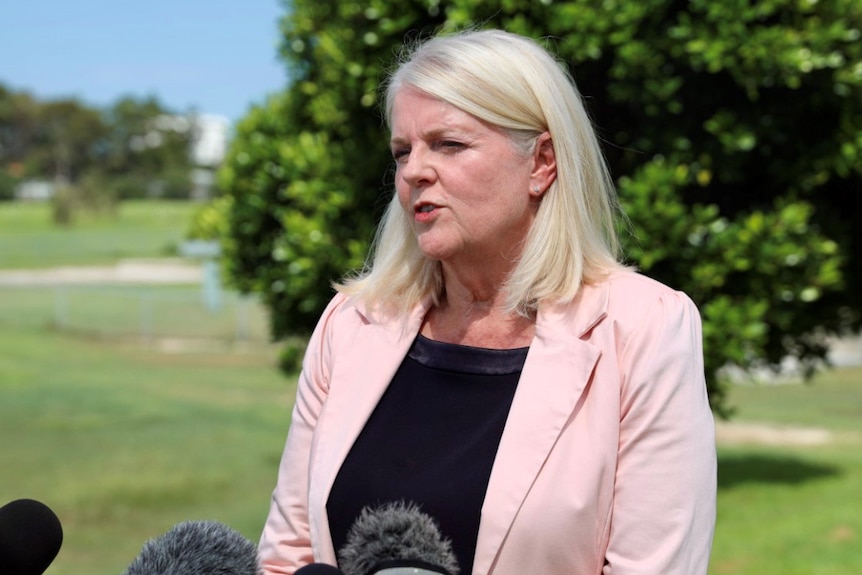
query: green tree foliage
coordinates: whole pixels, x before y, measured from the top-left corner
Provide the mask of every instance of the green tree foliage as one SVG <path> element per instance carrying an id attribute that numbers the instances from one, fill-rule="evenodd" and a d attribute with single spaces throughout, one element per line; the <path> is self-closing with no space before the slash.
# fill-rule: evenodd
<path id="1" fill-rule="evenodd" d="M 777 366 L 785 357 L 795 357 L 810 371 L 825 357 L 827 335 L 860 328 L 862 269 L 851 260 L 862 245 L 853 224 L 860 219 L 862 168 L 862 6 L 861 0 L 725 0 L 618 0 L 374 1 L 295 0 L 282 22 L 282 50 L 292 81 L 289 89 L 251 112 L 240 125 L 220 181 L 230 197 L 227 248 L 231 276 L 240 288 L 263 294 L 273 313 L 275 338 L 308 331 L 331 294 L 329 282 L 362 263 L 377 215 L 388 196 L 390 160 L 377 103 L 377 84 L 402 41 L 447 27 L 494 26 L 542 39 L 571 68 L 597 126 L 630 223 L 626 254 L 642 271 L 692 295 L 703 313 L 706 368 L 713 407 L 723 408 L 719 371 L 725 364 Z"/>

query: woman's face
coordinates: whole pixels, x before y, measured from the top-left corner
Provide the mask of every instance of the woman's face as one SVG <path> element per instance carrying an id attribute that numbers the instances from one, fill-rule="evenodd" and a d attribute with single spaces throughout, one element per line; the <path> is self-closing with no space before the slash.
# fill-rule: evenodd
<path id="1" fill-rule="evenodd" d="M 537 204 L 531 197 L 531 174 L 534 164 L 533 156 L 520 153 L 506 133 L 451 105 L 408 87 L 400 90 L 393 100 L 391 148 L 396 164 L 395 186 L 400 203 L 412 222 L 421 249 L 429 258 L 455 264 L 481 266 L 499 264 L 501 257 L 511 263 L 519 255 L 522 242 L 533 221 Z"/>

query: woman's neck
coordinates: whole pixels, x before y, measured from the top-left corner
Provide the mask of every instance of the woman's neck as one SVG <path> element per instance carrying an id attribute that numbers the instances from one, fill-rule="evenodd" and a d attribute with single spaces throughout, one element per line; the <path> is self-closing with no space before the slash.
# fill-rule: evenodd
<path id="1" fill-rule="evenodd" d="M 535 320 L 507 310 L 505 303 L 506 298 L 503 290 L 486 291 L 477 296 L 474 291 L 464 290 L 460 284 L 451 285 L 447 282 L 444 296 L 440 304 L 431 309 L 425 319 L 422 329 L 422 334 L 437 341 L 495 349 L 508 349 L 529 346 L 534 333 Z"/>

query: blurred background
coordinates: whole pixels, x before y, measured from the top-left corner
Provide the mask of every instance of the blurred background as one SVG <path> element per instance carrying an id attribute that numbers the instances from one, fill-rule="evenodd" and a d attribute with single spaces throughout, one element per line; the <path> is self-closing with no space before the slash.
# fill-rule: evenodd
<path id="1" fill-rule="evenodd" d="M 24 497 L 42 500 L 58 513 L 66 539 L 47 575 L 121 574 L 147 540 L 188 519 L 219 519 L 256 541 L 262 527 L 287 426 L 303 343 L 332 292 L 328 283 L 361 264 L 390 189 L 389 153 L 378 105 L 378 84 L 401 44 L 443 30 L 492 25 L 537 38 L 555 52 L 577 81 L 596 124 L 630 224 L 625 253 L 643 272 L 692 295 L 703 315 L 706 370 L 719 438 L 719 513 L 711 574 L 841 575 L 862 572 L 862 339 L 862 268 L 854 258 L 862 243 L 862 27 L 862 0 L 677 1 L 671 0 L 424 0 L 162 1 L 139 4 L 39 0 L 0 8 L 0 504 Z"/>

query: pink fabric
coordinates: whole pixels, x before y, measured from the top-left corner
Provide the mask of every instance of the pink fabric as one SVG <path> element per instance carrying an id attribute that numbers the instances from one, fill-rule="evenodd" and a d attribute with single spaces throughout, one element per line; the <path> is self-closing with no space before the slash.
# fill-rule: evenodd
<path id="1" fill-rule="evenodd" d="M 595 286 L 585 286 L 572 305 L 540 307 L 536 330 L 495 461 L 483 507 L 473 574 L 478 575 L 593 575 L 706 575 L 715 521 L 716 463 L 713 420 L 705 392 L 700 317 L 690 298 L 642 275 L 625 272 Z M 419 305 L 408 318 L 394 319 L 371 314 L 339 294 L 327 307 L 310 341 L 299 382 L 297 398 L 270 511 L 259 546 L 266 574 L 289 574 L 310 561 L 336 564 L 325 512 L 327 495 L 343 460 L 416 336 L 428 307 Z"/>

